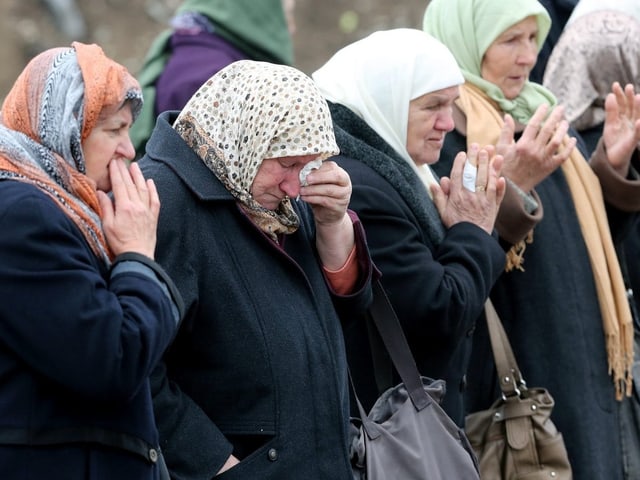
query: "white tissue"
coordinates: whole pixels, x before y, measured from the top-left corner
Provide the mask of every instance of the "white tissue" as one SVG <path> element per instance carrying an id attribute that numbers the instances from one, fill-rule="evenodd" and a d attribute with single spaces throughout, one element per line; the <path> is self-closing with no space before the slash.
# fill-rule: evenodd
<path id="1" fill-rule="evenodd" d="M 301 170 L 299 174 L 299 178 L 301 186 L 308 186 L 306 179 L 307 176 L 312 170 L 320 168 L 322 164 L 322 160 L 316 159 L 306 164 Z"/>
<path id="2" fill-rule="evenodd" d="M 475 192 L 476 190 L 476 185 L 477 167 L 473 165 L 467 160 L 465 163 L 463 170 L 462 179 L 463 187 L 470 191 Z"/>

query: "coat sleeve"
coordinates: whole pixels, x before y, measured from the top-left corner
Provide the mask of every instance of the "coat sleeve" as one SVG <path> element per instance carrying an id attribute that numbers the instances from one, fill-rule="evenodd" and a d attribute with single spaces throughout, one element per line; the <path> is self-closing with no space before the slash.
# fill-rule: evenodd
<path id="1" fill-rule="evenodd" d="M 415 335 L 419 338 L 438 338 L 456 343 L 458 339 L 477 318 L 492 286 L 504 268 L 505 254 L 498 241 L 478 227 L 469 223 L 460 223 L 449 229 L 440 245 L 433 246 L 418 226 L 416 219 L 404 201 L 390 185 L 375 175 L 371 174 L 354 181 L 351 207 L 357 212 L 364 226 L 373 260 L 382 273 L 381 280 L 409 336 Z"/>

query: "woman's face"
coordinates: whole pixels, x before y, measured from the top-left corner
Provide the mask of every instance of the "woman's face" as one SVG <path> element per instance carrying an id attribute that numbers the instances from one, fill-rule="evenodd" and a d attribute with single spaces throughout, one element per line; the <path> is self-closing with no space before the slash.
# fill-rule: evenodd
<path id="1" fill-rule="evenodd" d="M 500 88 L 506 98 L 512 100 L 519 95 L 529 77 L 530 72 L 536 63 L 538 52 L 537 42 L 538 36 L 538 28 L 535 16 L 530 16 L 512 26 L 497 37 L 487 50 L 482 60 L 481 71 L 482 78 L 494 84 Z"/>
<path id="2" fill-rule="evenodd" d="M 306 155 L 304 156 L 296 156 L 272 158 L 263 160 L 259 168 L 250 190 L 255 201 L 265 208 L 271 210 L 275 210 L 279 205 L 285 196 L 292 198 L 296 198 L 299 194 L 301 185 L 299 175 L 300 171 L 306 164 L 315 159 L 318 155 Z"/>
<path id="3" fill-rule="evenodd" d="M 86 168 L 86 175 L 96 183 L 97 189 L 106 192 L 111 191 L 111 184 L 108 167 L 112 159 L 121 159 L 132 160 L 136 154 L 129 136 L 129 130 L 132 123 L 132 113 L 130 104 L 126 103 L 123 107 L 114 113 L 100 116 L 96 125 L 82 144 Z"/>
<path id="4" fill-rule="evenodd" d="M 406 148 L 415 165 L 432 164 L 438 161 L 446 133 L 454 128 L 452 113 L 453 103 L 459 95 L 459 86 L 455 86 L 435 91 L 411 100 L 409 107 Z"/>

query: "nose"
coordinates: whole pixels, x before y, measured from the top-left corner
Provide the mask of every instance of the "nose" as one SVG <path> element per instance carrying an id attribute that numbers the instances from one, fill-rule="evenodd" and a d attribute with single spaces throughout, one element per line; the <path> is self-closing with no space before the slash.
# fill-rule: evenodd
<path id="1" fill-rule="evenodd" d="M 537 60 L 538 53 L 537 44 L 536 42 L 529 42 L 522 49 L 520 53 L 517 58 L 517 63 L 529 66 L 533 68 Z"/>
<path id="2" fill-rule="evenodd" d="M 123 141 L 119 143 L 117 153 L 128 160 L 132 161 L 135 157 L 135 149 L 132 143 L 130 136 L 127 134 Z"/>
<path id="3" fill-rule="evenodd" d="M 434 125 L 435 129 L 442 131 L 449 132 L 453 130 L 455 126 L 451 109 L 450 108 L 447 112 L 443 112 L 439 114 Z"/>
<path id="4" fill-rule="evenodd" d="M 295 198 L 299 195 L 301 187 L 299 177 L 299 173 L 302 167 L 299 168 L 291 169 L 288 171 L 280 184 L 280 189 L 287 195 L 291 198 Z"/>

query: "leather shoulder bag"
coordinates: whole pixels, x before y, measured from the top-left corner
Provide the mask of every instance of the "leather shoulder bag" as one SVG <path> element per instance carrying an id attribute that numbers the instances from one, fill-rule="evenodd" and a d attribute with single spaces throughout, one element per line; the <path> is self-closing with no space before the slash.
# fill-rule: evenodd
<path id="1" fill-rule="evenodd" d="M 479 461 L 481 477 L 488 480 L 515 480 L 519 479 L 536 480 L 572 480 L 572 471 L 562 436 L 549 417 L 555 404 L 553 398 L 545 388 L 528 388 L 518 366 L 506 333 L 492 303 L 488 300 L 485 306 L 486 318 L 502 395 L 493 404 L 489 409 L 473 413 L 466 417 L 465 430 Z"/>

